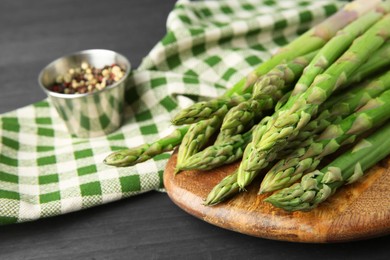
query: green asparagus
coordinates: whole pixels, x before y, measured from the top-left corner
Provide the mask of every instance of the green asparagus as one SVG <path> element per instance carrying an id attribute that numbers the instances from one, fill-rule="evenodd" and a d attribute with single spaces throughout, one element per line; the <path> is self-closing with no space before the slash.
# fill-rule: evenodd
<path id="1" fill-rule="evenodd" d="M 217 185 L 211 190 L 206 199 L 204 203 L 204 204 L 209 206 L 217 204 L 236 194 L 239 190 L 239 187 L 237 183 L 237 171 L 235 171 L 235 172 L 227 176 Z"/>
<path id="2" fill-rule="evenodd" d="M 301 57 L 296 58 L 290 62 L 280 64 L 260 78 L 254 85 L 254 89 L 252 94 L 252 98 L 239 104 L 231 109 L 226 115 L 221 127 L 221 133 L 217 140 L 223 139 L 227 136 L 235 135 L 243 132 L 254 123 L 255 117 L 259 117 L 264 110 L 268 110 L 274 107 L 274 103 L 278 101 L 285 93 L 290 88 L 292 88 L 291 84 L 299 78 L 303 70 L 309 63 L 317 52 L 315 51 Z"/>
<path id="3" fill-rule="evenodd" d="M 380 7 L 367 13 L 348 25 L 337 33 L 317 54 L 308 65 L 305 69 L 302 76 L 298 80 L 292 93 L 292 96 L 300 94 L 306 91 L 310 87 L 317 75 L 321 74 L 343 54 L 357 37 L 363 33 L 375 23 L 383 17 L 383 13 Z"/>
<path id="4" fill-rule="evenodd" d="M 181 168 L 181 165 L 185 163 L 185 161 L 193 155 L 200 151 L 209 140 L 214 133 L 219 130 L 222 120 L 219 116 L 215 116 L 211 118 L 206 120 L 204 120 L 199 122 L 191 125 L 190 126 L 187 132 L 184 136 L 178 150 L 176 170 L 176 174 Z"/>
<path id="5" fill-rule="evenodd" d="M 254 145 L 249 145 L 251 153 L 244 157 L 245 161 L 240 166 L 238 173 L 238 182 L 240 187 L 244 188 L 253 177 L 250 176 L 255 172 L 267 166 L 268 162 L 276 157 L 274 154 L 285 147 L 287 139 L 296 136 L 301 128 L 306 125 L 317 111 L 319 106 L 341 85 L 346 82 L 353 72 L 369 58 L 370 54 L 379 49 L 384 42 L 388 39 L 389 33 L 385 30 L 390 23 L 390 15 L 386 15 L 361 36 L 356 39 L 348 50 L 322 74 L 318 75 L 309 89 L 300 95 L 292 96 L 286 104 L 277 112 L 275 117 L 266 125 L 266 130 L 262 130 L 264 133 L 259 140 L 254 140 Z"/>
<path id="6" fill-rule="evenodd" d="M 250 92 L 253 85 L 260 76 L 265 74 L 273 68 L 284 61 L 293 59 L 319 49 L 341 29 L 351 22 L 355 20 L 378 5 L 382 1 L 378 0 L 369 1 L 361 0 L 356 0 L 345 5 L 344 8 L 311 29 L 284 47 L 280 49 L 278 53 L 260 65 L 251 73 L 247 77 L 242 79 L 225 93 L 226 96 L 230 96 L 234 93 L 239 93 Z"/>
<path id="7" fill-rule="evenodd" d="M 222 165 L 231 163 L 238 160 L 242 157 L 243 151 L 246 145 L 250 141 L 252 136 L 251 133 L 253 131 L 248 131 L 247 133 L 231 136 L 224 140 L 224 142 L 212 145 L 197 153 L 193 155 L 189 158 L 185 162 L 181 164 L 180 170 L 191 170 L 195 169 L 200 170 L 210 170 Z"/>
<path id="8" fill-rule="evenodd" d="M 304 127 L 300 131 L 295 140 L 291 141 L 286 145 L 286 149 L 293 147 L 297 147 L 299 143 L 312 136 L 324 130 L 328 126 L 338 122 L 358 109 L 372 99 L 376 97 L 385 91 L 390 89 L 390 72 L 387 72 L 374 79 L 364 82 L 356 87 L 346 91 L 346 93 L 342 93 L 328 100 L 321 106 L 319 108 L 318 116 L 312 120 Z"/>
<path id="9" fill-rule="evenodd" d="M 256 121 L 255 118 L 260 118 L 263 112 L 271 109 L 274 105 L 274 101 L 270 98 L 264 98 L 260 100 L 249 100 L 238 105 L 230 110 L 224 118 L 221 128 L 221 130 L 217 138 L 216 143 L 223 143 L 225 139 L 230 137 L 241 133 L 245 131 L 250 127 L 254 125 Z"/>
<path id="10" fill-rule="evenodd" d="M 243 78 L 225 92 L 224 97 L 231 97 L 234 93 L 239 95 L 251 92 L 254 84 L 260 76 L 264 75 L 278 65 L 284 62 L 309 53 L 319 49 L 342 28 L 367 12 L 371 10 L 381 2 L 380 0 L 373 0 L 368 2 L 364 0 L 356 0 L 345 5 L 343 9 L 339 10 L 338 12 L 317 25 L 282 48 L 273 56 L 269 60 L 265 61 L 253 70 L 248 76 Z M 207 107 L 213 111 L 208 111 L 211 117 L 221 107 L 217 106 Z"/>
<path id="11" fill-rule="evenodd" d="M 351 3 L 347 4 L 345 8 L 301 36 L 281 50 L 269 60 L 265 62 L 255 69 L 250 75 L 239 82 L 225 93 L 224 97 L 220 97 L 221 103 L 217 103 L 209 109 L 203 109 L 200 117 L 202 121 L 204 118 L 211 117 L 211 123 L 198 138 L 195 134 L 191 135 L 193 139 L 189 138 L 183 142 L 195 149 L 182 148 L 180 153 L 180 161 L 184 161 L 186 157 L 198 151 L 217 128 L 218 125 L 228 109 L 221 107 L 232 101 L 233 104 L 229 107 L 233 107 L 243 99 L 250 95 L 235 95 L 235 93 L 242 94 L 252 91 L 253 84 L 261 76 L 282 62 L 286 61 L 321 48 L 328 40 L 334 36 L 336 32 L 369 10 L 378 5 L 379 0 L 370 1 L 370 4 L 363 0 L 358 0 Z M 146 144 L 132 149 L 128 149 L 110 155 L 105 159 L 105 163 L 117 166 L 129 166 L 146 160 L 162 152 L 172 150 L 174 146 L 178 145 L 183 138 L 183 134 L 179 135 L 174 133 L 175 138 L 169 139 L 164 138 L 152 144 Z M 190 128 L 203 129 L 197 123 Z M 187 126 L 176 131 L 187 131 Z M 205 139 L 200 142 L 196 139 Z M 222 100 L 227 96 L 227 100 Z M 203 121 L 203 125 L 208 123 Z M 218 118 L 217 122 L 214 120 Z"/>
<path id="12" fill-rule="evenodd" d="M 348 80 L 348 84 L 352 84 L 360 81 L 367 78 L 367 77 L 371 76 L 379 71 L 383 70 L 384 68 L 388 68 L 390 64 L 390 43 L 389 41 L 384 43 L 382 47 L 372 55 L 368 61 L 360 67 L 358 71 L 352 76 L 350 80 Z"/>
<path id="13" fill-rule="evenodd" d="M 333 117 L 341 120 L 339 115 L 347 116 L 355 110 L 368 102 L 368 98 L 372 99 L 380 94 L 384 91 L 389 89 L 390 85 L 390 72 L 385 73 L 377 79 L 371 82 L 369 81 L 353 89 L 347 93 L 343 93 L 327 101 L 323 106 L 319 117 L 314 120 L 315 123 L 310 122 L 304 129 L 306 130 L 307 138 L 300 137 L 302 141 L 297 141 L 291 142 L 287 148 L 278 153 L 278 159 L 286 159 L 289 154 L 295 150 L 294 148 L 300 146 L 305 147 L 311 145 L 312 139 L 305 140 L 314 133 L 321 131 L 328 126 L 330 121 L 327 117 Z M 220 191 L 210 195 L 215 204 L 222 201 L 225 197 L 223 193 Z M 283 173 L 267 173 L 270 174 L 279 174 L 279 176 L 288 175 L 288 170 Z M 228 180 L 237 182 L 237 172 L 235 172 L 235 177 L 228 178 L 230 179 Z M 215 188 L 221 190 L 226 190 L 221 188 L 219 184 Z M 268 172 L 273 172 L 277 166 L 275 166 Z M 280 161 L 275 165 L 283 165 Z M 228 197 L 232 196 L 230 189 Z M 332 122 L 338 122 L 335 118 Z M 257 174 L 252 175 L 253 179 Z M 238 192 L 240 190 L 236 189 L 234 191 Z M 323 124 L 326 119 L 326 125 Z M 336 103 L 332 100 L 338 101 Z M 324 120 L 320 120 L 321 117 Z M 229 184 L 233 186 L 233 183 Z"/>
<path id="14" fill-rule="evenodd" d="M 293 95 L 281 109 L 275 112 L 273 120 L 269 120 L 266 125 L 259 124 L 253 135 L 252 142 L 248 144 L 244 152 L 243 159 L 238 171 L 238 182 L 240 187 L 243 188 L 253 180 L 259 170 L 267 166 L 269 162 L 275 159 L 278 151 L 282 150 L 287 144 L 287 139 L 291 139 L 298 135 L 300 129 L 310 121 L 312 115 L 316 113 L 318 106 L 326 100 L 335 89 L 339 85 L 344 82 L 338 78 L 347 79 L 356 69 L 368 59 L 370 53 L 378 49 L 385 41 L 388 37 L 388 34 L 378 35 L 376 34 L 385 29 L 387 24 L 390 20 L 388 16 L 380 19 L 383 9 L 379 8 L 363 16 L 347 26 L 321 49 L 309 65 L 316 73 L 320 73 L 338 56 L 333 54 L 336 49 L 339 50 L 338 54 L 346 49 L 345 45 L 340 45 L 340 39 L 352 42 L 351 35 L 356 36 L 369 27 L 363 24 L 370 25 L 378 19 L 380 20 L 361 36 L 353 42 L 352 46 L 342 55 L 340 59 L 331 65 L 324 74 L 319 74 L 316 78 L 311 87 L 306 91 L 306 84 L 311 84 L 312 79 L 317 75 L 306 68 L 304 74 L 297 84 L 293 91 Z M 386 2 L 387 5 L 380 5 L 389 9 L 390 2 Z M 374 39 L 367 44 L 367 39 Z"/>
<path id="15" fill-rule="evenodd" d="M 207 101 L 200 102 L 196 103 L 189 107 L 180 111 L 172 120 L 172 123 L 175 125 L 190 124 L 198 122 L 202 120 L 208 119 L 214 116 L 223 117 L 229 110 L 231 108 L 251 98 L 251 94 L 247 93 L 248 94 L 239 95 L 235 94 L 230 97 L 221 97 Z"/>
<path id="16" fill-rule="evenodd" d="M 309 210 L 314 208 L 334 194 L 339 187 L 354 182 L 363 176 L 365 171 L 390 154 L 390 123 L 388 123 L 373 134 L 357 143 L 353 148 L 340 156 L 320 171 L 319 170 L 303 175 L 301 182 L 279 191 L 268 197 L 265 201 L 271 203 L 275 206 L 290 211 L 305 210 Z"/>
<path id="17" fill-rule="evenodd" d="M 210 199 L 207 201 L 212 201 L 214 202 L 209 204 L 212 204 L 217 203 L 224 199 L 221 198 L 225 198 L 223 191 L 228 190 L 231 197 L 231 195 L 232 191 L 237 192 L 239 191 L 238 184 L 236 183 L 237 179 L 237 173 L 236 171 L 233 175 L 229 176 L 230 184 L 229 182 L 230 187 L 234 185 L 236 188 L 231 190 L 230 189 L 226 189 L 222 183 L 218 184 L 214 189 L 219 191 L 210 193 L 209 198 L 210 196 L 214 199 Z M 261 128 L 261 124 L 259 124 L 260 134 L 261 132 L 260 136 L 267 130 L 262 127 Z M 259 171 L 255 171 L 250 175 L 253 179 Z M 250 147 L 251 142 L 246 149 L 246 150 L 250 150 L 254 148 Z M 267 124 L 262 124 L 265 125 Z"/>
<path id="18" fill-rule="evenodd" d="M 287 187 L 299 180 L 304 173 L 316 169 L 322 158 L 337 151 L 342 146 L 352 142 L 361 134 L 370 129 L 378 126 L 390 118 L 390 90 L 387 90 L 377 97 L 368 102 L 354 113 L 344 119 L 337 124 L 331 125 L 324 130 L 317 138 L 310 139 L 288 157 L 277 162 L 265 176 L 261 184 L 259 193 L 268 192 Z"/>
<path id="19" fill-rule="evenodd" d="M 309 122 L 299 133 L 295 140 L 289 140 L 287 147 L 296 147 L 296 144 L 316 133 L 320 132 L 333 122 L 342 116 L 346 116 L 364 104 L 370 99 L 378 95 L 389 88 L 389 83 L 390 77 L 389 72 L 385 72 L 378 76 L 378 72 L 383 71 L 390 63 L 390 42 L 386 42 L 380 49 L 371 56 L 367 62 L 357 69 L 357 70 L 354 74 L 342 88 L 358 83 L 364 78 L 371 77 L 370 79 L 363 82 L 355 87 L 351 87 L 327 101 L 319 107 L 318 116 Z M 278 102 L 275 106 L 275 111 L 279 110 L 286 102 L 290 95 L 289 91 Z"/>
<path id="20" fill-rule="evenodd" d="M 149 144 L 144 144 L 140 146 L 128 149 L 121 150 L 110 154 L 104 160 L 105 164 L 119 167 L 132 166 L 138 163 L 143 162 L 161 153 L 173 150 L 176 146 L 180 144 L 184 135 L 185 135 L 188 130 L 189 126 L 185 126 L 175 130 L 169 135 L 153 143 Z"/>
<path id="21" fill-rule="evenodd" d="M 234 173 L 225 178 L 225 180 L 216 185 L 210 193 L 206 201 L 208 201 L 207 205 L 214 205 L 239 192 L 240 189 L 237 180 L 238 173 L 236 170 Z M 325 137 L 318 138 L 318 142 L 322 142 L 325 149 L 318 159 L 320 159 L 332 151 L 331 147 L 333 146 L 333 150 L 337 149 L 338 145 L 336 143 L 338 139 L 341 144 L 343 139 L 351 142 L 353 140 L 352 136 L 354 132 L 349 132 L 349 134 L 337 139 L 336 141 L 332 141 L 332 136 L 336 137 L 336 135 L 328 134 L 332 131 L 338 132 L 336 127 L 329 127 L 328 133 L 323 135 L 329 135 L 328 139 L 321 140 Z M 305 150 L 303 149 L 294 153 L 297 155 L 306 153 L 306 157 L 302 156 L 305 160 L 310 154 L 318 154 L 321 150 L 314 153 L 309 151 L 315 150 L 317 145 L 313 144 L 313 140 L 311 139 L 303 143 L 302 142 L 302 147 L 307 147 L 312 150 Z M 370 111 L 375 107 L 381 104 L 383 101 L 378 98 L 367 103 L 364 107 L 360 108 L 361 118 L 364 118 L 363 113 L 366 111 L 371 114 L 376 112 Z M 383 103 L 381 109 L 384 114 L 376 114 L 376 116 L 380 122 L 389 117 L 386 112 L 390 108 L 386 108 L 389 106 L 390 98 L 387 103 Z M 351 122 L 347 124 L 353 117 L 357 123 L 362 119 L 356 119 L 356 114 L 347 120 L 344 120 L 344 129 L 348 129 L 348 125 L 351 126 Z M 284 181 L 286 184 L 289 180 L 292 183 L 300 178 L 300 176 L 288 179 L 287 177 Z M 288 173 L 287 164 L 277 163 L 274 167 L 283 166 L 286 168 L 285 175 Z M 319 161 L 315 160 L 311 165 L 310 169 L 314 169 L 318 165 Z M 291 157 L 290 163 L 296 162 L 303 159 Z M 389 91 L 386 93 L 382 93 L 383 97 L 389 96 Z M 255 174 L 251 175 L 252 180 L 256 177 L 258 172 Z M 356 129 L 355 131 L 363 132 L 365 131 Z M 266 192 L 261 189 L 260 193 Z M 352 124 L 355 129 L 357 127 Z M 293 170 L 289 170 L 290 174 Z M 223 193 L 227 191 L 227 195 Z M 298 170 L 303 170 L 303 167 Z M 308 166 L 304 167 L 308 169 Z"/>

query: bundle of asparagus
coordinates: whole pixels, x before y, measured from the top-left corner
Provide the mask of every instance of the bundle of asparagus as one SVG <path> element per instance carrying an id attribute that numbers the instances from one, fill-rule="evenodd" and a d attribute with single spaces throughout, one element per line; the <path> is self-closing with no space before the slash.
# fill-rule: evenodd
<path id="1" fill-rule="evenodd" d="M 356 0 L 348 4 L 336 14 L 313 28 L 283 48 L 269 60 L 261 64 L 247 77 L 240 81 L 219 98 L 197 103 L 183 110 L 172 119 L 173 124 L 183 126 L 175 130 L 172 134 L 153 143 L 112 153 L 104 160 L 106 164 L 117 166 L 131 166 L 178 147 L 176 172 L 193 169 L 208 170 L 242 159 L 238 169 L 224 179 L 212 189 L 205 201 L 205 205 L 214 205 L 244 190 L 266 167 L 270 167 L 261 183 L 259 194 L 279 190 L 265 200 L 276 206 L 289 210 L 309 210 L 325 200 L 341 186 L 363 176 L 363 172 L 390 153 L 390 149 L 380 139 L 390 131 L 390 123 L 380 128 L 390 117 L 390 71 L 387 71 L 390 64 L 390 30 L 390 2 Z M 341 147 L 355 143 L 355 148 L 342 154 L 321 171 L 317 170 L 322 159 L 330 156 Z M 360 136 L 378 128 L 374 134 L 356 144 Z M 372 158 L 374 147 L 378 147 L 379 155 Z"/>
<path id="2" fill-rule="evenodd" d="M 349 184 L 354 182 L 363 176 L 365 170 L 371 167 L 384 158 L 390 153 L 390 140 L 388 137 L 390 133 L 390 124 L 388 123 L 367 138 L 360 141 L 351 149 L 337 158 L 321 170 L 318 170 L 305 174 L 300 182 L 277 192 L 270 196 L 265 200 L 276 206 L 291 211 L 312 209 L 335 193 L 338 188 L 345 184 Z"/>

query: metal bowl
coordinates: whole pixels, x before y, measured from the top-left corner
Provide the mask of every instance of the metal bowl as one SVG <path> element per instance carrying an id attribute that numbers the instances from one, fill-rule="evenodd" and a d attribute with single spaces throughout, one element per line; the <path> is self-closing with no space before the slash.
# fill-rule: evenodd
<path id="1" fill-rule="evenodd" d="M 59 58 L 47 65 L 40 73 L 38 79 L 39 84 L 43 90 L 48 96 L 50 101 L 54 106 L 60 116 L 64 121 L 70 133 L 74 136 L 84 138 L 95 137 L 105 135 L 114 131 L 121 126 L 124 103 L 124 94 L 126 86 L 126 82 L 131 70 L 131 64 L 124 56 L 114 51 L 101 49 L 92 49 L 78 52 Z M 121 79 L 113 84 L 106 87 L 101 90 L 83 94 L 64 94 L 50 91 L 49 88 L 56 80 L 59 75 L 64 75 L 72 68 L 79 67 L 84 61 L 96 68 L 102 68 L 107 65 L 117 64 L 124 70 L 125 74 Z"/>

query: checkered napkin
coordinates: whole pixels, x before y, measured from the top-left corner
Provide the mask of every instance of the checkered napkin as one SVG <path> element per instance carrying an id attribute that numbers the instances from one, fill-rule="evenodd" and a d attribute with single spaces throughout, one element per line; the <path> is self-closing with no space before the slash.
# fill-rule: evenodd
<path id="1" fill-rule="evenodd" d="M 167 34 L 151 51 L 137 70 L 133 72 L 126 95 L 125 123 L 122 128 L 113 133 L 103 137 L 87 139 L 81 139 L 70 136 L 52 104 L 46 100 L 34 104 L 0 116 L 0 224 L 5 224 L 28 221 L 66 213 L 110 202 L 152 190 L 163 190 L 162 174 L 169 154 L 160 155 L 156 158 L 132 167 L 118 168 L 103 164 L 103 159 L 113 151 L 154 141 L 169 134 L 174 129 L 170 122 L 171 117 L 182 108 L 194 102 L 221 95 L 225 90 L 247 74 L 257 65 L 270 57 L 273 52 L 316 23 L 335 12 L 343 3 L 333 0 L 283 0 L 228 0 L 224 1 L 178 1 L 167 20 Z"/>

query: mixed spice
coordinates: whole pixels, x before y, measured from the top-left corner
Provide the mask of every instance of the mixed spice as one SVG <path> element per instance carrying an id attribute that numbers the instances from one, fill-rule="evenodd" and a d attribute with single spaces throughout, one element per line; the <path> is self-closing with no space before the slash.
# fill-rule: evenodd
<path id="1" fill-rule="evenodd" d="M 70 68 L 65 75 L 59 75 L 56 79 L 55 83 L 48 87 L 48 90 L 59 93 L 68 94 L 77 94 L 90 93 L 101 90 L 113 84 L 122 79 L 125 74 L 124 70 L 120 66 L 116 64 L 108 65 L 100 69 L 92 66 L 86 62 L 82 62 L 80 67 Z"/>

